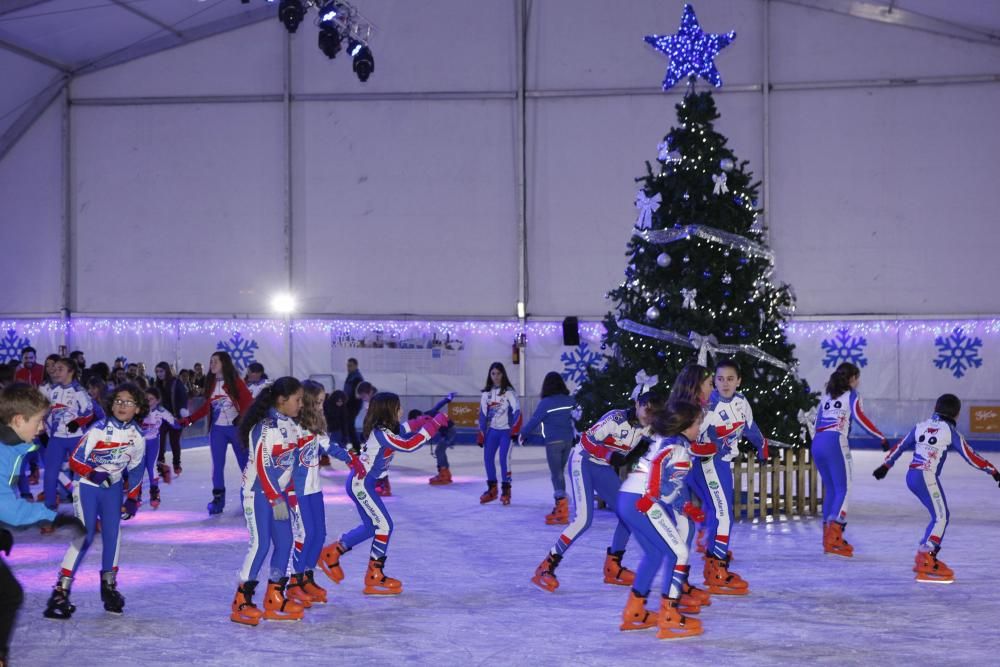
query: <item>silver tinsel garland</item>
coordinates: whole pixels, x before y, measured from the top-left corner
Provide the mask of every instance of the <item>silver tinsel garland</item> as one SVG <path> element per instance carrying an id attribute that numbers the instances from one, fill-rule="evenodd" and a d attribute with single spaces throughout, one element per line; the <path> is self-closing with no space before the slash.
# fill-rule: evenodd
<path id="1" fill-rule="evenodd" d="M 634 231 L 634 235 L 639 237 L 651 243 L 662 244 L 668 244 L 694 236 L 742 251 L 748 256 L 762 258 L 773 264 L 774 260 L 774 253 L 764 245 L 755 242 L 741 235 L 727 232 L 711 227 L 703 225 L 691 224 L 679 228 L 658 230 L 646 229 Z"/>

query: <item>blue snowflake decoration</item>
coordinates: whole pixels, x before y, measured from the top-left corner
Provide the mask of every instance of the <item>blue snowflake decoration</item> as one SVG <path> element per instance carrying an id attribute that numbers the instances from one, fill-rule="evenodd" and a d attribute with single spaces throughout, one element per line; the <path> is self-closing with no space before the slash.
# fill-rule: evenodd
<path id="1" fill-rule="evenodd" d="M 587 342 L 582 342 L 579 346 L 570 352 L 563 352 L 560 357 L 564 367 L 561 375 L 564 380 L 580 383 L 586 379 L 588 368 L 601 368 L 604 364 L 604 356 L 599 352 L 590 350 Z"/>
<path id="2" fill-rule="evenodd" d="M 5 336 L 0 341 L 0 363 L 7 363 L 13 360 L 21 361 L 21 350 L 25 347 L 29 346 L 30 342 L 28 338 L 19 338 L 15 329 L 8 329 Z"/>
<path id="3" fill-rule="evenodd" d="M 228 353 L 237 369 L 242 372 L 245 371 L 249 364 L 255 362 L 254 351 L 258 349 L 258 343 L 253 339 L 248 340 L 243 338 L 240 332 L 235 332 L 228 342 L 219 341 L 217 344 L 217 349 Z"/>
<path id="4" fill-rule="evenodd" d="M 935 344 L 938 349 L 938 356 L 933 362 L 938 369 L 950 370 L 955 378 L 962 378 L 968 369 L 981 367 L 983 362 L 979 355 L 983 341 L 978 337 L 973 338 L 964 334 L 963 330 L 959 327 L 954 329 L 950 337 L 939 336 L 935 338 Z"/>
<path id="5" fill-rule="evenodd" d="M 709 34 L 702 31 L 692 6 L 685 3 L 681 26 L 675 35 L 649 35 L 644 38 L 646 42 L 668 57 L 670 62 L 662 87 L 665 92 L 679 81 L 690 76 L 700 76 L 719 88 L 722 84 L 721 76 L 714 63 L 714 59 L 721 50 L 730 44 L 736 36 L 735 30 L 722 34 Z"/>
<path id="6" fill-rule="evenodd" d="M 837 367 L 840 363 L 848 362 L 862 368 L 866 366 L 868 361 L 864 354 L 864 348 L 868 345 L 865 337 L 852 337 L 846 327 L 838 330 L 837 335 L 830 339 L 822 341 L 821 346 L 826 355 L 822 362 L 825 368 Z"/>

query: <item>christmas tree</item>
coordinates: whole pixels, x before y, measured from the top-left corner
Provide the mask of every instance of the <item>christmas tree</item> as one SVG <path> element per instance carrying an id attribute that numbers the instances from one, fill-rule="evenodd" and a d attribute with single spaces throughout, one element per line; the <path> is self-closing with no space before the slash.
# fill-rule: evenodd
<path id="1" fill-rule="evenodd" d="M 657 389 L 667 390 L 685 363 L 697 362 L 708 365 L 723 358 L 734 358 L 743 370 L 741 391 L 750 400 L 756 420 L 767 437 L 795 446 L 808 445 L 809 435 L 801 417 L 817 403 L 807 384 L 796 376 L 793 348 L 784 335 L 783 325 L 794 309 L 794 297 L 789 287 L 772 281 L 774 255 L 767 247 L 757 201 L 759 182 L 754 182 L 746 161 L 739 161 L 712 124 L 719 116 L 711 92 L 695 92 L 693 76 L 686 95 L 676 107 L 678 125 L 672 128 L 659 146 L 656 164 L 647 163 L 635 204 L 640 213 L 626 251 L 625 280 L 607 295 L 616 305 L 604 320 L 607 331 L 602 346 L 609 358 L 606 367 L 589 371 L 576 396 L 582 411 L 580 426 L 588 426 L 609 408 L 628 406 L 640 371 L 658 378 Z M 710 59 L 736 35 L 705 35 L 701 30 L 689 5 L 679 34 L 669 37 L 648 36 L 647 41 L 672 56 L 665 87 L 696 73 L 718 83 L 718 73 Z M 678 44 L 694 36 L 693 51 L 710 56 L 685 69 Z"/>

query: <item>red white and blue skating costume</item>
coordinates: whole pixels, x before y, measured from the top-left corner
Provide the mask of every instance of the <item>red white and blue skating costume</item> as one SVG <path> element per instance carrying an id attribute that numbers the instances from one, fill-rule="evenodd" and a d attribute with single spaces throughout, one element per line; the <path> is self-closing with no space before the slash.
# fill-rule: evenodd
<path id="1" fill-rule="evenodd" d="M 273 506 L 282 503 L 291 506 L 290 492 L 292 473 L 298 453 L 300 428 L 293 419 L 272 408 L 266 417 L 251 429 L 248 464 L 244 470 L 242 488 L 244 513 L 250 537 L 249 548 L 239 573 L 240 582 L 256 581 L 265 559 L 273 543 L 270 562 L 269 581 L 278 581 L 286 577 L 292 549 L 292 531 L 290 515 L 283 519 L 275 519 Z"/>
<path id="2" fill-rule="evenodd" d="M 74 483 L 74 507 L 76 516 L 82 521 L 86 529 L 86 535 L 73 540 L 62 562 L 61 576 L 72 578 L 95 537 L 97 521 L 101 520 L 102 554 L 102 573 L 117 571 L 121 539 L 120 521 L 134 516 L 141 491 L 145 456 L 145 441 L 139 426 L 135 421 L 122 422 L 110 415 L 102 423 L 98 423 L 81 438 L 70 459 L 70 467 L 77 477 Z"/>
<path id="3" fill-rule="evenodd" d="M 236 423 L 239 417 L 249 408 L 253 401 L 249 391 L 242 379 L 236 378 L 237 386 L 232 388 L 224 386 L 222 379 L 218 379 L 208 395 L 205 403 L 186 419 L 182 420 L 182 425 L 192 424 L 210 413 L 209 426 L 209 441 L 212 464 L 213 501 L 209 506 L 210 514 L 222 513 L 225 502 L 225 469 L 227 445 L 231 446 L 241 471 L 245 471 L 248 460 L 248 451 L 245 445 L 239 442 Z"/>
<path id="4" fill-rule="evenodd" d="M 513 388 L 503 390 L 495 387 L 482 393 L 478 420 L 479 430 L 478 438 L 484 449 L 484 463 L 486 471 L 487 481 L 495 485 L 497 481 L 496 460 L 499 451 L 500 471 L 503 482 L 509 484 L 512 478 L 510 467 L 510 456 L 512 440 L 519 433 L 522 422 L 522 417 L 517 396 Z"/>
<path id="5" fill-rule="evenodd" d="M 921 542 L 922 549 L 936 553 L 940 548 L 950 517 L 947 501 L 940 479 L 941 471 L 950 449 L 956 451 L 970 465 L 991 475 L 996 479 L 1000 479 L 996 467 L 974 451 L 951 423 L 936 414 L 929 420 L 921 422 L 893 447 L 885 457 L 884 466 L 890 469 L 906 449 L 913 449 L 914 453 L 906 475 L 907 486 L 926 508 L 931 518 Z"/>
<path id="6" fill-rule="evenodd" d="M 159 455 L 160 445 L 160 435 L 162 428 L 165 424 L 176 430 L 181 428 L 176 418 L 160 404 L 151 410 L 143 420 L 142 427 L 143 434 L 146 441 L 145 467 L 151 488 L 159 485 L 159 479 L 156 475 L 156 463 Z"/>
<path id="7" fill-rule="evenodd" d="M 49 439 L 43 455 L 44 468 L 43 486 L 46 506 L 53 510 L 57 505 L 57 492 L 64 489 L 59 483 L 60 470 L 81 438 L 81 432 L 93 419 L 93 404 L 89 395 L 76 381 L 64 385 L 45 385 L 41 389 L 51 404 L 51 409 L 45 420 L 46 429 Z"/>
<path id="8" fill-rule="evenodd" d="M 860 397 L 854 389 L 835 397 L 824 394 L 820 400 L 812 449 L 812 454 L 823 484 L 823 523 L 835 522 L 846 525 L 848 501 L 852 474 L 852 462 L 848 439 L 852 418 L 869 433 L 880 440 L 886 439 L 863 411 Z"/>
<path id="9" fill-rule="evenodd" d="M 752 409 L 747 399 L 739 392 L 727 400 L 717 391 L 713 391 L 705 409 L 699 441 L 713 443 L 717 452 L 713 457 L 696 458 L 689 483 L 703 502 L 706 519 L 704 524 L 707 550 L 709 554 L 721 559 L 726 558 L 730 547 L 730 534 L 732 522 L 734 488 L 731 462 L 739 453 L 738 445 L 742 437 L 746 437 L 755 447 L 760 459 L 766 459 L 768 455 L 768 443 L 754 421 Z"/>

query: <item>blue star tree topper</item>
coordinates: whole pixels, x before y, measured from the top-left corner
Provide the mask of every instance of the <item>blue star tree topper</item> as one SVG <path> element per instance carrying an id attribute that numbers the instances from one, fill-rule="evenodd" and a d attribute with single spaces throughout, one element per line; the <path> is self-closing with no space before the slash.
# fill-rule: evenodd
<path id="1" fill-rule="evenodd" d="M 651 35 L 644 37 L 645 41 L 668 57 L 670 62 L 663 84 L 663 91 L 668 90 L 679 81 L 690 76 L 700 76 L 719 88 L 722 84 L 720 74 L 714 63 L 715 56 L 737 36 L 734 30 L 724 34 L 711 34 L 703 32 L 699 24 L 693 8 L 690 4 L 685 4 L 680 28 L 675 35 Z"/>

